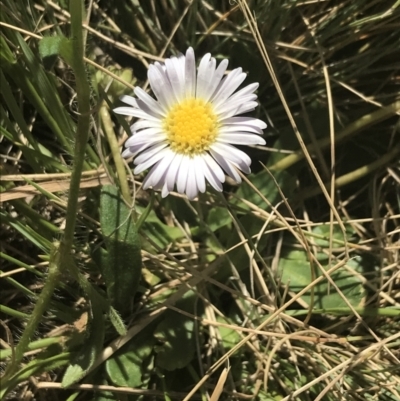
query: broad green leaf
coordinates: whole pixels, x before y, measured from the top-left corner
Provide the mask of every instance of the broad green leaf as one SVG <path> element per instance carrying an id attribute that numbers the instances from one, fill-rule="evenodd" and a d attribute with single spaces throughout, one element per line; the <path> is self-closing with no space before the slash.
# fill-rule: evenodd
<path id="1" fill-rule="evenodd" d="M 97 356 L 103 347 L 105 329 L 103 311 L 102 306 L 94 300 L 91 300 L 92 312 L 87 328 L 87 337 L 83 345 L 75 358 L 68 367 L 62 379 L 62 386 L 67 387 L 77 382 L 83 378 L 92 366 Z"/>
<path id="2" fill-rule="evenodd" d="M 125 94 L 130 94 L 131 90 L 127 88 L 124 84 L 117 80 L 113 80 L 109 75 L 98 69 L 93 75 L 93 83 L 95 90 L 96 88 L 99 93 L 99 89 L 103 89 L 107 88 L 107 97 L 113 102 L 118 99 Z M 133 71 L 131 68 L 127 68 L 123 69 L 112 67 L 107 68 L 114 74 L 121 78 L 122 80 L 131 84 L 135 84 L 136 80 L 133 75 Z"/>
<path id="3" fill-rule="evenodd" d="M 112 305 L 123 315 L 129 311 L 134 296 L 138 287 L 141 275 L 141 250 L 139 236 L 131 216 L 131 212 L 125 204 L 117 188 L 111 185 L 103 187 L 101 192 L 100 213 L 100 219 L 102 231 L 108 254 L 106 260 L 102 261 L 101 268 L 102 272 L 107 288 L 107 292 Z"/>
<path id="4" fill-rule="evenodd" d="M 70 41 L 64 36 L 58 35 L 59 36 L 44 37 L 40 40 L 39 45 L 39 52 L 41 57 L 44 58 L 53 56 L 58 55 L 64 58 L 67 63 L 71 65 L 73 60 L 72 53 L 73 49 Z"/>
<path id="5" fill-rule="evenodd" d="M 282 200 L 282 198 L 276 185 L 278 185 L 284 195 L 288 197 L 291 196 L 295 188 L 295 177 L 285 171 L 272 172 L 276 183 L 275 182 L 267 171 L 263 170 L 256 174 L 253 174 L 248 177 L 251 182 L 259 191 L 272 205 L 276 206 L 276 204 Z M 237 192 L 237 196 L 244 199 L 265 210 L 269 210 L 270 209 L 268 205 L 261 197 L 250 185 L 245 182 L 243 182 Z M 249 207 L 240 202 L 240 206 L 247 210 Z"/>
<path id="6" fill-rule="evenodd" d="M 110 358 L 105 362 L 105 369 L 109 379 L 115 386 L 134 387 L 142 387 L 147 380 L 144 376 L 148 370 L 148 366 L 152 364 L 151 360 L 149 358 L 153 350 L 155 339 L 148 331 L 148 327 L 145 330 L 133 338 Z"/>
<path id="7" fill-rule="evenodd" d="M 229 349 L 233 348 L 241 339 L 241 337 L 237 331 L 231 328 L 226 327 L 222 326 L 219 326 L 218 329 L 220 333 L 222 342 L 224 348 Z M 216 318 L 218 322 L 226 324 L 227 322 L 226 320 L 219 317 Z"/>
<path id="8" fill-rule="evenodd" d="M 154 334 L 155 338 L 159 341 L 161 345 L 156 346 L 155 350 L 157 354 L 155 362 L 159 368 L 171 371 L 185 367 L 190 363 L 194 356 L 196 347 L 195 340 L 195 328 L 194 321 L 191 317 L 173 310 L 169 310 L 165 312 L 162 321 L 158 324 Z M 197 296 L 194 291 L 190 290 L 176 304 L 176 308 L 185 312 L 192 314 L 202 314 L 202 307 L 201 303 L 196 302 Z"/>
<path id="9" fill-rule="evenodd" d="M 291 250 L 286 256 L 281 257 L 279 264 L 279 270 L 281 273 L 281 278 L 282 284 L 288 285 L 290 290 L 296 293 L 300 291 L 308 285 L 312 280 L 310 264 L 304 251 Z M 330 275 L 332 279 L 351 305 L 355 307 L 359 306 L 363 303 L 366 293 L 362 283 L 360 279 L 346 270 L 342 268 Z M 343 307 L 348 306 L 343 298 L 328 281 L 325 279 L 314 286 L 314 309 L 325 309 Z M 308 305 L 311 300 L 309 291 L 301 297 Z M 327 262 L 325 254 L 318 256 L 323 266 Z M 348 264 L 359 264 L 359 259 L 356 258 Z M 316 277 L 322 275 L 322 272 L 316 270 Z"/>
<path id="10" fill-rule="evenodd" d="M 314 242 L 317 246 L 328 248 L 329 247 L 330 241 L 330 235 L 331 231 L 328 223 L 323 225 L 315 227 L 312 231 Z M 344 237 L 342 232 L 338 226 L 334 226 L 333 232 L 332 233 L 333 247 L 343 247 Z M 349 238 L 353 233 L 353 231 L 349 231 L 346 233 Z"/>
<path id="11" fill-rule="evenodd" d="M 231 217 L 227 209 L 225 208 L 215 207 L 210 210 L 207 217 L 207 224 L 211 231 L 215 231 L 222 227 L 231 223 Z"/>
<path id="12" fill-rule="evenodd" d="M 178 239 L 183 237 L 182 231 L 177 227 L 172 227 L 167 225 L 160 220 L 154 210 L 151 210 L 141 227 L 141 231 L 142 231 L 156 244 L 160 247 L 163 248 L 172 242 Z M 146 209 L 139 206 L 138 205 L 137 210 L 139 213 L 143 213 Z"/>
<path id="13" fill-rule="evenodd" d="M 182 368 L 188 365 L 193 358 L 195 350 L 194 325 L 194 321 L 186 316 L 173 311 L 168 311 L 165 315 L 165 317 L 156 329 L 156 338 L 164 344 L 156 347 L 157 356 L 156 361 L 157 366 L 166 370 L 171 371 Z"/>

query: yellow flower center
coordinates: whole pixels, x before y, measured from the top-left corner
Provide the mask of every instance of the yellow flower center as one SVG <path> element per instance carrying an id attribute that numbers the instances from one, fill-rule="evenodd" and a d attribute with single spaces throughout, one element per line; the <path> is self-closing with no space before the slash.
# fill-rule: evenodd
<path id="1" fill-rule="evenodd" d="M 173 106 L 164 120 L 163 124 L 171 149 L 177 153 L 188 155 L 194 155 L 202 153 L 208 150 L 211 144 L 215 141 L 218 130 L 218 122 L 217 117 L 213 111 L 212 106 L 201 99 L 191 98 L 183 101 Z"/>

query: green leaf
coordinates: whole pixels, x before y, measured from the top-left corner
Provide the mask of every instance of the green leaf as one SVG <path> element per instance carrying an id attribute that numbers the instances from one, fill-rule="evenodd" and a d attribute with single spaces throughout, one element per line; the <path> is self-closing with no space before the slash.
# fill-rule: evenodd
<path id="1" fill-rule="evenodd" d="M 319 246 L 325 248 L 329 247 L 330 239 L 330 229 L 329 224 L 323 224 L 323 225 L 315 227 L 312 231 L 314 238 L 314 243 Z M 341 230 L 335 225 L 333 232 L 332 231 L 333 246 L 336 247 L 338 246 L 335 240 L 340 241 L 339 246 L 343 246 L 342 245 L 345 239 Z M 351 236 L 354 232 L 348 232 L 346 236 Z"/>
<path id="2" fill-rule="evenodd" d="M 272 172 L 276 182 L 276 184 L 268 172 L 263 170 L 256 174 L 253 174 L 248 177 L 251 182 L 259 191 L 272 205 L 276 205 L 282 198 L 277 187 L 277 184 L 285 196 L 293 195 L 292 194 L 296 187 L 295 181 L 295 177 L 285 171 Z M 244 199 L 265 210 L 270 209 L 265 202 L 260 196 L 247 182 L 243 182 L 237 192 L 237 196 Z M 241 203 L 241 206 L 247 210 L 249 207 Z"/>
<path id="3" fill-rule="evenodd" d="M 177 227 L 167 225 L 162 222 L 154 211 L 155 210 L 150 210 L 145 220 L 141 226 L 141 230 L 155 243 L 160 247 L 163 248 L 175 240 L 183 237 L 182 231 Z M 135 209 L 141 214 L 146 213 L 146 209 L 139 206 Z"/>
<path id="4" fill-rule="evenodd" d="M 127 330 L 123 321 L 121 317 L 115 309 L 111 306 L 110 305 L 109 313 L 109 317 L 111 322 L 118 333 L 118 334 L 122 336 L 127 334 Z"/>
<path id="5" fill-rule="evenodd" d="M 306 253 L 302 251 L 293 250 L 280 259 L 279 266 L 281 273 L 281 280 L 283 284 L 289 285 L 289 289 L 296 293 L 300 291 L 312 282 L 311 269 Z M 361 281 L 358 277 L 349 272 L 344 268 L 342 268 L 330 275 L 332 279 L 351 305 L 355 307 L 359 306 L 363 303 L 366 293 Z M 325 309 L 343 307 L 348 306 L 343 298 L 329 282 L 325 279 L 314 286 L 314 309 Z M 347 264 L 356 270 L 358 270 L 361 259 L 355 258 Z M 309 292 L 302 296 L 303 301 L 309 304 L 311 300 Z M 319 258 L 323 265 L 327 260 L 325 254 L 320 254 Z M 321 271 L 317 270 L 316 277 L 322 275 Z"/>
<path id="6" fill-rule="evenodd" d="M 64 58 L 66 62 L 70 65 L 72 65 L 72 59 L 73 61 L 72 53 L 73 49 L 70 41 L 65 36 L 59 35 L 58 36 L 44 37 L 40 40 L 39 45 L 39 52 L 41 57 L 45 58 L 58 55 Z"/>
<path id="7" fill-rule="evenodd" d="M 1 36 L 0 39 L 0 65 L 3 66 L 3 64 L 7 64 L 11 65 L 16 63 L 16 60 L 14 55 L 11 51 L 8 45 L 3 36 Z"/>
<path id="8" fill-rule="evenodd" d="M 102 391 L 100 392 L 95 392 L 91 401 L 118 401 L 118 398 L 112 392 L 108 391 Z M 107 385 L 107 383 L 103 383 L 106 385 Z"/>
<path id="9" fill-rule="evenodd" d="M 94 88 L 99 92 L 103 89 L 107 88 L 107 97 L 113 102 L 120 98 L 123 94 L 130 94 L 131 90 L 127 88 L 124 84 L 116 80 L 112 80 L 110 85 L 110 76 L 102 71 L 101 70 L 97 70 L 92 76 L 92 80 Z M 119 77 L 126 82 L 133 84 L 137 81 L 136 80 L 133 75 L 133 70 L 129 68 L 122 69 L 111 66 L 107 69 Z"/>
<path id="10" fill-rule="evenodd" d="M 227 209 L 225 208 L 215 207 L 210 210 L 207 217 L 207 224 L 211 231 L 215 231 L 222 227 L 231 223 L 231 217 Z"/>
<path id="11" fill-rule="evenodd" d="M 107 288 L 107 292 L 111 303 L 122 315 L 129 312 L 131 303 L 138 287 L 141 275 L 141 250 L 139 237 L 129 209 L 125 204 L 117 188 L 111 185 L 103 187 L 101 193 L 100 220 L 103 236 L 108 253 L 106 260 L 100 265 Z"/>
<path id="12" fill-rule="evenodd" d="M 99 353 L 103 348 L 104 337 L 105 329 L 103 311 L 102 305 L 93 299 L 91 302 L 92 308 L 92 313 L 87 328 L 88 337 L 86 339 L 78 354 L 67 369 L 62 380 L 62 386 L 67 387 L 77 382 L 83 378 L 90 369 Z"/>
<path id="13" fill-rule="evenodd" d="M 163 318 L 157 326 L 153 336 L 162 344 L 155 347 L 157 353 L 156 364 L 159 368 L 169 371 L 180 369 L 188 365 L 192 360 L 194 356 L 196 348 L 195 337 L 195 328 L 194 321 L 191 317 L 173 310 L 169 310 L 164 313 Z M 190 314 L 202 315 L 203 311 L 202 304 L 197 302 L 197 295 L 193 290 L 189 290 L 176 304 L 176 308 Z"/>
<path id="14" fill-rule="evenodd" d="M 157 346 L 155 349 L 157 353 L 156 363 L 158 367 L 170 371 L 182 368 L 188 365 L 193 358 L 195 351 L 194 322 L 193 319 L 174 311 L 167 311 L 164 318 L 157 327 L 155 334 L 156 338 L 164 344 L 161 346 Z"/>
<path id="15" fill-rule="evenodd" d="M 241 338 L 241 337 L 237 331 L 231 328 L 222 326 L 219 326 L 218 329 L 220 333 L 223 346 L 227 349 L 230 349 L 240 342 Z M 218 322 L 226 324 L 227 322 L 226 320 L 220 317 L 216 317 Z"/>
<path id="16" fill-rule="evenodd" d="M 148 334 L 148 328 L 133 338 L 110 358 L 105 362 L 105 368 L 109 379 L 115 386 L 134 387 L 143 387 L 144 383 L 148 380 L 144 377 L 149 370 L 149 367 L 152 363 L 149 358 L 153 349 L 155 340 L 153 336 Z"/>

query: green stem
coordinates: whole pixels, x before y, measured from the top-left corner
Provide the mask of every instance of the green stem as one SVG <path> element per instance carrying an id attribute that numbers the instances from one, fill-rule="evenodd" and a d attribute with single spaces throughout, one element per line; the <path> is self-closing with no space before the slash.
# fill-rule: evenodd
<path id="1" fill-rule="evenodd" d="M 102 121 L 103 128 L 107 138 L 111 151 L 114 160 L 118 178 L 119 184 L 123 198 L 130 208 L 132 205 L 132 200 L 129 189 L 127 176 L 126 173 L 125 168 L 115 133 L 112 127 L 112 123 L 111 119 L 106 102 L 103 103 L 100 109 L 100 117 Z"/>
<path id="2" fill-rule="evenodd" d="M 50 371 L 65 365 L 69 362 L 71 358 L 71 354 L 68 352 L 63 352 L 46 359 L 36 359 L 29 363 L 14 376 L 6 380 L 4 376 L 1 379 L 0 396 L 0 400 L 3 400 L 6 394 L 8 393 L 20 383 L 24 381 L 28 380 L 41 372 L 46 371 Z"/>
<path id="3" fill-rule="evenodd" d="M 42 272 L 37 270 L 36 268 L 29 265 L 14 258 L 9 255 L 2 252 L 0 252 L 0 258 L 4 259 L 16 265 L 16 266 L 23 267 L 28 271 L 37 275 L 41 277 L 43 277 L 43 273 Z"/>
<path id="4" fill-rule="evenodd" d="M 369 164 L 352 171 L 339 177 L 335 181 L 335 187 L 338 188 L 342 187 L 362 178 L 374 171 L 388 164 L 394 159 L 398 159 L 398 155 L 400 154 L 400 145 L 397 145 L 385 154 L 379 159 Z M 301 192 L 298 196 L 302 199 L 307 199 L 317 195 L 321 193 L 322 189 L 318 186 L 319 187 L 308 188 Z M 329 183 L 325 183 L 325 185 L 328 189 Z"/>
<path id="5" fill-rule="evenodd" d="M 70 254 L 72 247 L 78 208 L 78 198 L 82 171 L 84 162 L 85 150 L 89 135 L 90 119 L 90 89 L 83 60 L 84 56 L 84 50 L 82 30 L 82 0 L 70 0 L 71 28 L 71 45 L 73 49 L 72 62 L 72 67 L 75 73 L 78 108 L 78 116 L 77 129 L 75 138 L 74 161 L 74 165 L 71 177 L 68 203 L 66 213 L 66 223 L 64 237 L 61 244 L 60 250 L 61 256 Z M 61 263 L 65 259 L 61 257 Z"/>
<path id="6" fill-rule="evenodd" d="M 400 309 L 392 307 L 384 308 L 360 307 L 354 307 L 353 309 L 362 316 L 369 316 L 376 317 L 374 316 L 396 317 L 400 317 Z M 354 314 L 353 310 L 347 307 L 339 307 L 337 308 L 315 309 L 312 312 L 313 315 L 319 315 L 326 314 L 338 316 L 349 316 Z M 305 315 L 310 311 L 306 310 L 292 310 L 284 312 L 291 316 L 300 316 Z"/>
<path id="7" fill-rule="evenodd" d="M 35 307 L 17 346 L 16 345 L 14 358 L 6 371 L 4 378 L 9 378 L 15 371 L 22 359 L 24 354 L 27 349 L 31 339 L 35 332 L 43 316 L 46 312 L 54 291 L 58 283 L 61 273 L 58 267 L 59 257 L 58 250 L 56 247 L 52 254 L 49 266 L 49 271 L 43 288 L 36 302 Z"/>
<path id="8" fill-rule="evenodd" d="M 57 344 L 62 344 L 64 340 L 65 342 L 65 337 L 59 336 L 61 337 L 53 337 L 45 338 L 32 342 L 28 345 L 27 350 L 30 351 L 38 350 L 49 347 L 50 345 Z M 12 356 L 12 350 L 13 349 L 10 348 L 6 349 L 1 349 L 0 352 L 0 361 L 4 360 L 9 357 Z"/>
<path id="9" fill-rule="evenodd" d="M 29 317 L 29 315 L 27 314 L 11 308 L 5 305 L 0 304 L 0 312 L 8 315 L 13 317 L 25 319 Z"/>
<path id="10" fill-rule="evenodd" d="M 396 101 L 390 105 L 364 116 L 350 124 L 341 131 L 335 135 L 335 144 L 347 139 L 361 130 L 395 115 L 400 109 L 400 101 Z M 284 170 L 288 168 L 306 157 L 301 149 L 294 153 L 280 160 L 269 168 L 270 170 L 279 171 Z M 328 136 L 317 141 L 316 145 L 308 145 L 307 148 L 310 153 L 314 152 L 317 146 L 321 149 L 325 148 L 331 145 L 331 141 Z"/>

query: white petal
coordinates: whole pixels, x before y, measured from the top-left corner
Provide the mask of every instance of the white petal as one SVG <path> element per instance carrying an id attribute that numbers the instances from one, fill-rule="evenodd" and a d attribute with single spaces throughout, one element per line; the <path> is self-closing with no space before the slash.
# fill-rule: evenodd
<path id="1" fill-rule="evenodd" d="M 220 84 L 223 76 L 228 66 L 229 62 L 227 59 L 223 59 L 220 63 L 212 77 L 210 79 L 210 85 L 208 91 L 208 92 L 204 97 L 204 101 L 209 101 L 211 97 L 213 97 L 214 94 L 217 88 Z"/>
<path id="2" fill-rule="evenodd" d="M 161 143 L 163 144 L 158 144 L 152 147 L 141 154 L 136 158 L 134 162 L 138 165 L 146 161 L 150 158 L 151 158 L 155 155 L 160 154 L 162 151 L 167 145 L 167 143 Z"/>
<path id="3" fill-rule="evenodd" d="M 144 150 L 149 147 L 149 144 L 147 143 L 143 143 L 145 144 L 140 144 L 132 146 L 131 146 L 122 153 L 122 156 L 125 157 L 135 156 Z"/>
<path id="4" fill-rule="evenodd" d="M 190 159 L 188 156 L 184 156 L 181 161 L 177 175 L 177 180 L 176 178 L 177 186 L 177 191 L 180 193 L 184 193 L 186 188 L 188 174 Z"/>
<path id="5" fill-rule="evenodd" d="M 184 96 L 184 80 L 182 76 L 181 67 L 176 57 L 172 57 L 171 59 L 165 59 L 166 72 L 169 79 L 177 101 L 181 101 Z"/>
<path id="6" fill-rule="evenodd" d="M 196 156 L 194 159 L 194 164 L 196 180 L 197 185 L 198 189 L 201 193 L 204 193 L 206 189 L 206 186 L 204 172 L 205 167 L 204 166 L 204 162 L 201 156 Z"/>
<path id="7" fill-rule="evenodd" d="M 127 142 L 129 141 L 129 144 L 126 143 L 125 146 L 128 147 L 136 146 L 140 144 L 148 143 L 152 143 L 166 141 L 166 137 L 164 133 L 158 133 L 160 134 L 150 136 L 144 135 L 140 135 L 136 134 L 128 139 Z"/>
<path id="8" fill-rule="evenodd" d="M 120 100 L 124 103 L 128 104 L 133 107 L 135 108 L 139 108 L 139 107 L 137 103 L 137 99 L 131 96 L 125 95 L 124 95 L 120 97 Z"/>
<path id="9" fill-rule="evenodd" d="M 206 91 L 209 81 L 210 77 L 210 73 L 209 70 L 211 54 L 207 52 L 207 54 L 203 56 L 200 62 L 198 69 L 197 77 L 196 96 L 198 98 L 203 98 L 203 96 Z M 214 61 L 215 63 L 215 58 Z"/>
<path id="10" fill-rule="evenodd" d="M 137 99 L 137 102 L 141 110 L 154 117 L 160 119 L 162 119 L 162 115 L 155 110 L 146 103 L 141 100 L 142 99 Z"/>
<path id="11" fill-rule="evenodd" d="M 165 74 L 165 73 L 160 65 L 155 63 L 155 64 L 149 66 L 148 74 L 148 78 L 152 89 L 163 109 L 167 110 L 170 109 L 174 102 L 171 86 L 168 79 Z"/>
<path id="12" fill-rule="evenodd" d="M 185 56 L 181 54 L 179 54 L 179 56 L 173 58 L 173 62 L 179 78 L 181 87 L 182 89 L 182 95 L 184 95 L 185 89 Z"/>
<path id="13" fill-rule="evenodd" d="M 223 188 L 222 183 L 223 182 L 225 181 L 225 177 L 222 171 L 223 181 L 220 180 L 216 175 L 214 170 L 206 163 L 205 158 L 202 159 L 202 160 L 204 164 L 204 168 L 203 170 L 205 177 L 214 189 L 220 192 L 222 192 Z M 221 169 L 211 157 L 212 156 L 209 156 L 217 166 Z"/>
<path id="14" fill-rule="evenodd" d="M 132 149 L 136 148 L 140 148 L 140 152 L 150 147 L 158 145 L 164 143 L 166 143 L 164 134 L 159 134 L 161 135 L 156 135 L 149 138 L 143 137 L 139 138 L 133 137 L 129 138 L 131 141 L 127 147 L 132 150 Z M 139 153 L 139 150 L 135 152 L 135 153 Z"/>
<path id="15" fill-rule="evenodd" d="M 248 94 L 253 94 L 253 93 L 259 86 L 259 84 L 257 83 L 254 83 L 250 84 L 238 91 L 233 94 L 232 95 L 229 99 L 229 101 L 232 100 L 244 97 L 250 95 Z"/>
<path id="16" fill-rule="evenodd" d="M 186 53 L 185 64 L 185 80 L 186 98 L 190 98 L 195 96 L 196 80 L 196 74 L 195 57 L 194 52 L 192 47 L 189 47 Z"/>
<path id="17" fill-rule="evenodd" d="M 249 95 L 241 97 L 242 98 L 237 98 L 233 100 L 230 98 L 223 103 L 216 107 L 215 106 L 214 112 L 218 115 L 222 115 L 227 114 L 233 109 L 239 109 L 239 106 L 242 106 L 257 99 L 257 96 L 254 94 L 249 94 Z"/>
<path id="18" fill-rule="evenodd" d="M 131 126 L 131 130 L 132 134 L 135 134 L 137 131 L 148 128 L 158 128 L 162 129 L 162 125 L 160 120 L 155 121 L 145 120 L 140 120 L 136 122 Z"/>
<path id="19" fill-rule="evenodd" d="M 124 150 L 121 155 L 124 158 L 128 158 L 134 155 L 134 151 L 131 150 L 131 148 L 128 148 Z"/>
<path id="20" fill-rule="evenodd" d="M 168 191 L 167 185 L 165 182 L 164 185 L 162 189 L 162 195 L 161 193 L 162 198 L 165 198 L 169 193 L 169 189 Z"/>
<path id="21" fill-rule="evenodd" d="M 203 155 L 203 159 L 209 168 L 211 172 L 215 173 L 214 174 L 221 183 L 225 182 L 225 177 L 224 173 L 221 168 L 211 156 L 208 153 Z"/>
<path id="22" fill-rule="evenodd" d="M 151 179 L 153 173 L 157 166 L 157 164 L 155 164 L 150 170 L 143 181 L 142 184 L 143 189 L 146 189 L 151 186 L 149 183 L 149 182 Z"/>
<path id="23" fill-rule="evenodd" d="M 254 101 L 250 102 L 247 102 L 249 103 L 239 105 L 236 109 L 232 109 L 228 112 L 227 112 L 220 116 L 221 120 L 226 118 L 233 117 L 233 116 L 251 111 L 253 111 L 258 105 L 258 103 Z"/>
<path id="24" fill-rule="evenodd" d="M 203 99 L 208 101 L 214 91 L 214 88 L 210 85 L 212 85 L 212 78 L 215 73 L 216 67 L 216 62 L 215 58 L 211 58 L 210 62 L 209 63 L 205 72 L 205 83 L 203 87 L 203 91 L 202 96 Z"/>
<path id="25" fill-rule="evenodd" d="M 249 134 L 244 132 L 236 132 L 238 133 L 224 134 L 219 134 L 217 140 L 217 142 L 236 144 L 243 145 L 265 145 L 266 141 L 261 137 L 257 135 L 253 134 Z"/>
<path id="26" fill-rule="evenodd" d="M 136 87 L 135 89 L 135 93 L 139 99 L 143 102 L 152 110 L 159 115 L 164 116 L 166 115 L 165 111 L 162 107 L 160 103 L 159 103 L 149 95 L 142 89 L 140 87 Z M 139 107 L 140 105 L 138 101 Z"/>
<path id="27" fill-rule="evenodd" d="M 151 186 L 156 187 L 161 182 L 162 186 L 164 185 L 164 181 L 165 180 L 161 181 L 163 177 L 165 177 L 166 173 L 171 162 L 175 155 L 176 154 L 169 149 L 166 149 L 166 151 L 163 157 L 157 164 L 152 172 L 151 176 L 152 177 L 147 180 L 147 186 Z M 143 184 L 144 189 L 146 189 L 144 186 Z"/>
<path id="28" fill-rule="evenodd" d="M 258 105 L 259 104 L 255 101 L 251 101 L 244 104 L 240 105 L 236 113 L 237 114 L 241 114 L 249 112 L 255 110 L 255 109 Z"/>
<path id="29" fill-rule="evenodd" d="M 113 110 L 116 114 L 120 114 L 130 116 L 132 116 L 158 122 L 160 121 L 159 118 L 153 116 L 147 113 L 142 110 L 129 107 L 119 107 Z"/>
<path id="30" fill-rule="evenodd" d="M 189 199 L 192 200 L 197 196 L 198 192 L 196 177 L 195 166 L 194 159 L 190 159 L 188 167 L 189 167 L 188 171 L 186 187 L 186 194 Z"/>
<path id="31" fill-rule="evenodd" d="M 136 160 L 134 160 L 135 164 L 137 164 L 137 165 L 134 170 L 134 174 L 139 174 L 145 170 L 152 166 L 165 156 L 167 149 L 163 149 L 163 150 L 156 154 L 151 156 L 145 161 L 139 164 L 138 164 Z M 140 155 L 141 157 L 142 155 L 147 152 L 145 152 Z"/>
<path id="32" fill-rule="evenodd" d="M 246 165 L 250 165 L 251 164 L 251 160 L 249 156 L 247 154 L 231 145 L 216 142 L 211 146 L 211 150 L 215 152 L 220 154 L 223 157 L 234 163 L 239 165 L 244 161 Z"/>
<path id="33" fill-rule="evenodd" d="M 241 178 L 236 169 L 234 165 L 230 162 L 226 160 L 218 153 L 211 150 L 212 155 L 218 163 L 225 171 L 228 175 L 238 183 L 241 183 Z"/>
<path id="34" fill-rule="evenodd" d="M 263 121 L 259 119 L 254 118 L 250 117 L 242 116 L 240 117 L 233 117 L 225 118 L 221 119 L 221 123 L 228 125 L 242 125 L 247 126 L 247 125 L 256 127 L 260 129 L 265 129 L 268 125 Z"/>
<path id="35" fill-rule="evenodd" d="M 225 77 L 221 84 L 221 85 L 211 100 L 215 106 L 218 106 L 231 96 L 231 95 L 240 85 L 246 77 L 246 73 L 242 73 L 242 68 L 238 68 L 230 72 L 227 77 Z"/>
<path id="36" fill-rule="evenodd" d="M 263 131 L 259 128 L 254 126 L 246 125 L 242 125 L 236 124 L 238 125 L 222 125 L 222 126 L 219 130 L 219 135 L 224 134 L 239 133 L 244 132 L 255 133 L 259 135 L 263 135 Z"/>
<path id="37" fill-rule="evenodd" d="M 163 149 L 163 150 L 149 158 L 144 162 L 140 164 L 137 165 L 134 170 L 134 174 L 139 174 L 145 170 L 152 166 L 165 156 L 167 149 Z M 135 162 L 136 165 L 136 159 L 134 162 Z"/>
<path id="38" fill-rule="evenodd" d="M 153 174 L 156 169 L 158 165 L 159 164 L 155 164 L 148 173 L 143 181 L 142 185 L 143 189 L 146 189 L 150 187 L 151 185 L 152 187 L 151 182 Z"/>
<path id="39" fill-rule="evenodd" d="M 148 139 L 146 138 L 151 138 L 155 136 L 157 136 L 161 134 L 166 138 L 165 134 L 164 134 L 162 129 L 158 128 L 148 128 L 134 133 L 131 137 L 126 140 L 125 145 L 126 147 L 135 145 L 137 143 L 143 138 Z"/>
<path id="40" fill-rule="evenodd" d="M 174 159 L 171 161 L 170 165 L 166 179 L 166 182 L 168 190 L 171 191 L 174 189 L 175 184 L 177 180 L 177 174 L 179 170 L 183 158 L 183 154 L 176 154 Z"/>

